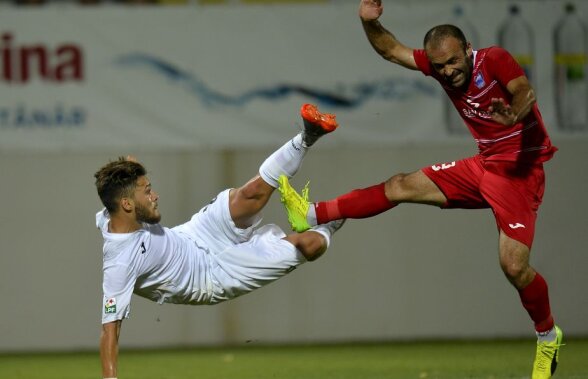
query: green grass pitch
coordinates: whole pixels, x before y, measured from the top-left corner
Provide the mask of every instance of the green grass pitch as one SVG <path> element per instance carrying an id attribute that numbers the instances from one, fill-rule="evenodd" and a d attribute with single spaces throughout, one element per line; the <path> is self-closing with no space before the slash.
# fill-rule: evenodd
<path id="1" fill-rule="evenodd" d="M 309 345 L 305 346 L 262 346 L 251 344 L 244 346 L 228 348 L 200 348 L 146 351 L 133 351 L 121 350 L 119 362 L 119 379 L 347 379 L 515 379 L 529 378 L 535 349 L 534 341 L 502 341 L 400 342 L 376 344 Z M 97 352 L 67 354 L 63 353 L 47 354 L 0 354 L 0 379 L 89 379 L 101 378 L 100 363 Z M 588 379 L 588 339 L 570 339 L 562 349 L 559 366 L 554 379 Z"/>

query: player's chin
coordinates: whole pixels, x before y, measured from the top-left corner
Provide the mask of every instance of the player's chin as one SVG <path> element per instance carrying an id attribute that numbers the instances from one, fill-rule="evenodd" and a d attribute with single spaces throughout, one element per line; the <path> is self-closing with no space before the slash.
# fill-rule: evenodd
<path id="1" fill-rule="evenodd" d="M 147 216 L 145 218 L 144 216 L 142 221 L 148 224 L 156 224 L 160 222 L 161 220 L 161 215 L 158 210 L 154 210 L 152 213 Z"/>
<path id="2" fill-rule="evenodd" d="M 459 88 L 464 86 L 466 81 L 465 79 L 465 75 L 462 73 L 460 74 L 459 74 L 451 80 L 451 85 L 456 88 Z"/>

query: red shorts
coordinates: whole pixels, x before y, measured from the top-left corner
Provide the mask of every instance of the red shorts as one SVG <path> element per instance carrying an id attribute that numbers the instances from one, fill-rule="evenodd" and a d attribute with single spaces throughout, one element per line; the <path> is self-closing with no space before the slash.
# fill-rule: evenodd
<path id="1" fill-rule="evenodd" d="M 480 155 L 457 161 L 423 168 L 422 172 L 434 182 L 447 198 L 447 203 L 441 208 L 462 208 L 469 209 L 492 208 L 499 229 L 507 235 L 531 248 L 534 235 L 536 217 L 544 192 L 544 173 L 542 163 L 533 163 L 517 164 L 517 162 L 489 161 L 485 160 Z"/>

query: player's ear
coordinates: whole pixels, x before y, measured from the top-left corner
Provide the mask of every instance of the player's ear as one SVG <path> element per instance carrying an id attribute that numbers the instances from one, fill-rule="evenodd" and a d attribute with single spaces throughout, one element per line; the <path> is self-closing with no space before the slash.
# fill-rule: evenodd
<path id="1" fill-rule="evenodd" d="M 132 211 L 134 208 L 134 202 L 132 198 L 128 197 L 122 197 L 120 201 L 120 206 L 123 211 L 128 212 L 132 212 Z"/>
<path id="2" fill-rule="evenodd" d="M 466 50 L 466 56 L 471 57 L 472 57 L 473 53 L 473 49 L 470 42 L 467 42 L 465 52 Z"/>

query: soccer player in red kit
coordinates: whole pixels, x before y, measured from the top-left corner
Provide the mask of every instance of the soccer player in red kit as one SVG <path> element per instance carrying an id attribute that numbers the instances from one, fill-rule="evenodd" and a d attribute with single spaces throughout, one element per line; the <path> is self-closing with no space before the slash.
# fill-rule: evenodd
<path id="1" fill-rule="evenodd" d="M 510 282 L 518 291 L 522 304 L 534 323 L 538 341 L 532 379 L 550 378 L 556 369 L 563 332 L 555 325 L 550 308 L 547 284 L 543 277 L 530 266 L 529 257 L 533 239 L 537 213 L 544 191 L 543 162 L 548 161 L 557 150 L 551 143 L 538 108 L 534 92 L 523 70 L 506 50 L 496 46 L 474 50 L 459 28 L 452 25 L 439 25 L 428 31 L 424 39 L 424 49 L 413 49 L 401 43 L 377 21 L 384 10 L 380 0 L 361 0 L 359 14 L 365 32 L 371 45 L 383 58 L 412 70 L 419 70 L 439 82 L 457 109 L 478 145 L 480 153 L 471 157 L 447 163 L 433 165 L 412 173 L 395 175 L 383 183 L 350 192 L 329 201 L 309 203 L 306 190 L 301 197 L 289 184 L 285 177 L 280 180 L 282 199 L 294 231 L 304 231 L 315 225 L 339 219 L 371 217 L 405 202 L 427 204 L 447 208 L 491 208 L 495 216 L 499 232 L 499 257 L 501 268 Z"/>

